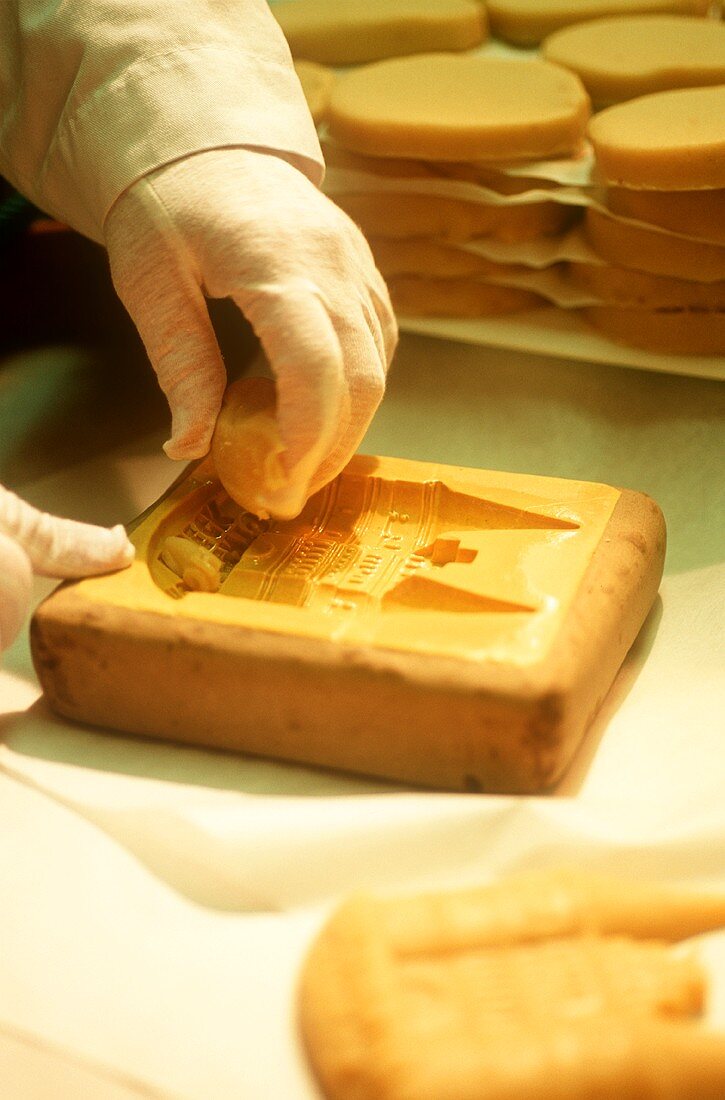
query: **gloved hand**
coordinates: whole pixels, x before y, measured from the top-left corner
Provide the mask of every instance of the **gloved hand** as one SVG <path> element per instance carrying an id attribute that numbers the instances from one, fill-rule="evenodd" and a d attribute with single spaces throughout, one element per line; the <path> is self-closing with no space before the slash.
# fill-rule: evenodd
<path id="1" fill-rule="evenodd" d="M 52 516 L 33 507 L 0 485 L 0 652 L 9 646 L 19 631 L 27 612 L 30 600 L 33 574 L 62 578 L 69 578 L 102 573 L 127 566 L 134 557 L 134 550 L 121 525 L 108 529 Z"/>
<path id="2" fill-rule="evenodd" d="M 164 449 L 171 458 L 190 459 L 207 454 L 227 377 L 203 297 L 232 299 L 254 328 L 277 381 L 277 414 L 286 484 L 263 502 L 271 513 L 297 514 L 312 493 L 334 477 L 354 453 L 381 399 L 387 370 L 397 341 L 397 330 L 387 291 L 364 238 L 351 220 L 317 189 L 293 164 L 272 153 L 235 148 L 205 151 L 163 167 L 136 182 L 117 200 L 106 219 L 104 231 L 115 286 L 141 335 L 172 412 L 172 434 Z"/>

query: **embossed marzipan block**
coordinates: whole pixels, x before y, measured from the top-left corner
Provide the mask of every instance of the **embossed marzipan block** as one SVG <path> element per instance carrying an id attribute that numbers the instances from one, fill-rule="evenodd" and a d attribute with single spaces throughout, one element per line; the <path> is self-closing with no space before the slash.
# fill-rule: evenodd
<path id="1" fill-rule="evenodd" d="M 336 480 L 310 500 L 295 521 L 260 520 L 238 507 L 223 490 L 209 461 L 195 467 L 136 524 L 137 561 L 126 571 L 63 585 L 37 609 L 31 630 L 35 666 L 51 708 L 74 720 L 164 739 L 256 754 L 445 789 L 521 792 L 545 791 L 562 775 L 580 743 L 657 595 L 665 549 L 664 523 L 657 505 L 643 494 L 585 482 L 469 469 L 379 457 L 357 456 Z"/>

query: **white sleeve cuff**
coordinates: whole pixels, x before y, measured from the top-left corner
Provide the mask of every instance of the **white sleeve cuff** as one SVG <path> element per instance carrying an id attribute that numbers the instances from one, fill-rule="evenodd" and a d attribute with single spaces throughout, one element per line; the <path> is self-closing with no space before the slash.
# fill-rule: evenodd
<path id="1" fill-rule="evenodd" d="M 44 164 L 42 176 L 28 193 L 42 208 L 96 241 L 102 241 L 105 217 L 118 196 L 136 180 L 163 165 L 200 151 L 224 147 L 255 147 L 288 157 L 318 186 L 323 178 L 324 165 L 315 128 L 293 68 L 253 56 L 242 48 L 232 51 L 216 46 L 204 46 L 145 57 L 102 86 L 61 124 Z"/>

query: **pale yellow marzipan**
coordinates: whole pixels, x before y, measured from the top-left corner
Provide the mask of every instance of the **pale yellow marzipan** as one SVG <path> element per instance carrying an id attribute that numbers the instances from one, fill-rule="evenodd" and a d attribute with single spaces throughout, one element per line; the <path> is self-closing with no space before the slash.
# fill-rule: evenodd
<path id="1" fill-rule="evenodd" d="M 519 45 L 532 46 L 557 29 L 586 20 L 619 15 L 631 15 L 639 13 L 675 13 L 705 16 L 711 0 L 487 0 L 487 6 L 493 34 Z"/>
<path id="2" fill-rule="evenodd" d="M 725 83 L 725 23 L 694 16 L 662 15 L 626 16 L 588 21 L 564 28 L 548 36 L 542 44 L 543 57 L 573 71 L 581 78 L 596 107 L 603 107 L 642 95 L 671 89 Z"/>
<path id="3" fill-rule="evenodd" d="M 283 30 L 293 56 L 336 66 L 359 64 L 379 59 L 437 50 L 467 50 L 481 44 L 487 36 L 486 6 L 477 0 L 388 0 L 291 0 L 272 5 L 271 10 Z"/>
<path id="4" fill-rule="evenodd" d="M 328 124 L 333 138 L 350 151 L 372 156 L 394 156 L 451 161 L 490 160 L 517 160 L 573 154 L 580 148 L 590 110 L 590 100 L 578 76 L 540 59 L 526 60 L 467 54 L 430 54 L 407 58 L 398 58 L 360 67 L 342 75 L 335 84 L 330 103 Z"/>
<path id="5" fill-rule="evenodd" d="M 608 184 L 634 188 L 661 190 L 690 190 L 725 187 L 725 85 L 678 89 L 655 93 L 609 107 L 593 116 L 588 129 L 599 173 Z"/>

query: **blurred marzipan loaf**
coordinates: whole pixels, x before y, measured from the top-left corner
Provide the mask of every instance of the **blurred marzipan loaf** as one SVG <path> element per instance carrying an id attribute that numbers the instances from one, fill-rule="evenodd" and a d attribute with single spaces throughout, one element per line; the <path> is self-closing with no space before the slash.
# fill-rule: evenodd
<path id="1" fill-rule="evenodd" d="M 433 53 L 378 62 L 342 74 L 336 82 L 330 102 L 328 123 L 331 137 L 347 150 L 366 155 L 449 161 L 511 161 L 573 154 L 580 149 L 590 111 L 590 100 L 578 76 L 541 59 L 526 60 L 467 54 Z"/>
<path id="2" fill-rule="evenodd" d="M 272 12 L 283 30 L 293 56 L 336 66 L 359 64 L 383 58 L 426 52 L 430 50 L 466 50 L 480 44 L 487 36 L 486 6 L 477 0 L 389 0 L 289 0 L 272 5 Z"/>
<path id="3" fill-rule="evenodd" d="M 62 586 L 37 609 L 32 626 L 33 657 L 49 706 L 71 719 L 148 736 L 298 762 L 441 789 L 535 792 L 551 788 L 572 759 L 656 597 L 664 561 L 665 531 L 661 510 L 644 494 L 598 484 L 360 455 L 293 520 L 259 519 L 229 498 L 210 459 L 190 469 L 176 487 L 141 519 L 131 534 L 138 556 L 126 571 Z M 257 453 L 268 433 L 243 394 L 236 393 L 226 428 L 241 435 L 228 454 Z M 244 497 L 248 489 L 232 480 L 229 488 Z"/>
<path id="4" fill-rule="evenodd" d="M 705 15 L 710 5 L 710 0 L 486 0 L 492 30 L 496 35 L 518 45 L 529 46 L 538 44 L 545 37 L 559 28 L 594 18 L 641 13 L 663 12 Z"/>
<path id="5" fill-rule="evenodd" d="M 302 965 L 297 993 L 301 1037 L 316 1076 L 328 1100 L 566 1100 L 610 1096 L 621 1100 L 720 1100 L 725 1093 L 725 1035 L 709 1032 L 700 1021 L 706 994 L 706 976 L 693 955 L 674 950 L 669 943 L 724 925 L 725 896 L 591 874 L 564 868 L 513 875 L 489 886 L 402 897 L 353 896 L 336 908 L 314 940 Z"/>
<path id="6" fill-rule="evenodd" d="M 677 88 L 725 83 L 725 23 L 694 16 L 664 15 L 626 16 L 591 20 L 559 30 L 547 37 L 542 45 L 542 56 L 577 73 L 587 89 L 596 107 L 603 107 L 642 95 Z"/>

